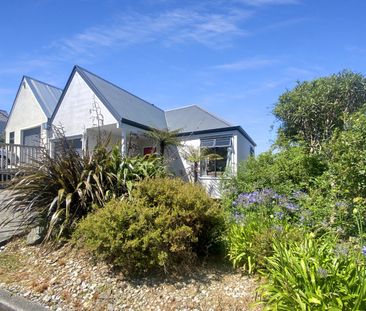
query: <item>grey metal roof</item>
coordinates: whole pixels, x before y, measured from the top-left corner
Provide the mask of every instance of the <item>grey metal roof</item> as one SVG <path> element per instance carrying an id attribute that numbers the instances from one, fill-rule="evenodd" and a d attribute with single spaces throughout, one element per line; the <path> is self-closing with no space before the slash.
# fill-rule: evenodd
<path id="1" fill-rule="evenodd" d="M 200 107 L 196 105 L 195 105 L 169 110 L 165 112 L 168 128 L 170 130 L 180 130 L 179 136 L 185 136 L 206 134 L 215 133 L 220 133 L 224 131 L 231 131 L 235 130 L 240 132 L 254 147 L 256 144 L 250 136 L 243 130 L 241 126 L 234 126 L 226 121 L 212 114 Z"/>
<path id="2" fill-rule="evenodd" d="M 62 89 L 56 87 L 40 81 L 30 77 L 25 76 L 24 79 L 26 80 L 42 109 L 49 119 L 52 115 L 59 99 L 62 93 Z"/>
<path id="3" fill-rule="evenodd" d="M 0 121 L 7 122 L 8 118 L 8 114 L 7 111 L 3 110 L 0 110 Z"/>
<path id="4" fill-rule="evenodd" d="M 2 110 L 0 110 L 0 134 L 4 131 L 7 123 L 8 117 L 8 113 L 6 111 Z"/>
<path id="5" fill-rule="evenodd" d="M 61 104 L 76 71 L 79 74 L 112 114 L 115 118 L 123 123 L 138 127 L 142 129 L 149 130 L 153 128 L 175 130 L 180 130 L 180 136 L 194 133 L 198 134 L 237 130 L 249 140 L 254 145 L 256 144 L 245 131 L 239 126 L 233 126 L 229 123 L 208 112 L 200 107 L 195 105 L 164 111 L 142 99 L 79 66 L 75 66 L 70 76 L 59 101 L 52 115 L 53 120 Z"/>
<path id="6" fill-rule="evenodd" d="M 191 106 L 185 107 L 166 111 L 165 114 L 169 131 L 170 130 L 179 130 L 182 132 L 192 132 L 220 128 L 231 127 L 231 124 L 221 119 L 206 111 L 200 107 L 196 105 Z"/>
<path id="7" fill-rule="evenodd" d="M 142 99 L 115 85 L 92 73 L 80 67 L 76 66 L 76 69 L 86 82 L 92 89 L 100 99 L 104 103 L 114 116 L 120 120 L 124 119 L 144 125 L 149 127 L 163 129 L 167 128 L 164 111 Z"/>

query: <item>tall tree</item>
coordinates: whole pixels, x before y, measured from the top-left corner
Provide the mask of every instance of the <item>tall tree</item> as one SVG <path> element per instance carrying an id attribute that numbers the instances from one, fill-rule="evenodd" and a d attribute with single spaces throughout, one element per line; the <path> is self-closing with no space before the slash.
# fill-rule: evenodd
<path id="1" fill-rule="evenodd" d="M 349 71 L 341 71 L 343 72 L 326 77 L 319 78 L 312 81 L 298 82 L 294 89 L 285 92 L 280 98 L 273 111 L 274 114 L 281 123 L 279 131 L 279 136 L 287 142 L 291 142 L 301 140 L 305 141 L 311 151 L 317 150 L 321 147 L 322 143 L 328 140 L 336 128 L 343 128 L 345 115 L 359 110 L 366 102 L 366 80 L 363 75 Z"/>

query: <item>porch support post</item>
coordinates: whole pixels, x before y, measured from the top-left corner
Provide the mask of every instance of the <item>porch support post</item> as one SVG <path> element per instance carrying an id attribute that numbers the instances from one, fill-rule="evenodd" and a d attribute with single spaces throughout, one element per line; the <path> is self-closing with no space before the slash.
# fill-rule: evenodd
<path id="1" fill-rule="evenodd" d="M 123 157 L 127 156 L 127 134 L 126 130 L 122 129 L 121 130 L 121 153 Z"/>

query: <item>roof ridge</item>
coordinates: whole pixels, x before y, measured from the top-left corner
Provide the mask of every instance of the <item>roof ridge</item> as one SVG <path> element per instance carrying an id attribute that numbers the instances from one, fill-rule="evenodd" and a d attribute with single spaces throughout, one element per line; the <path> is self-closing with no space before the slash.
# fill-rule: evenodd
<path id="1" fill-rule="evenodd" d="M 199 107 L 195 104 L 191 104 L 193 105 L 189 105 L 175 108 L 165 110 L 165 112 L 176 110 L 186 109 L 187 108 L 196 106 Z"/>
<path id="2" fill-rule="evenodd" d="M 164 112 L 164 110 L 157 106 L 149 102 L 134 94 L 113 83 L 98 75 L 78 65 L 75 65 L 75 68 L 86 72 L 100 79 L 109 84 L 126 93 L 144 102 L 149 105 L 150 105 Z"/>
<path id="3" fill-rule="evenodd" d="M 192 107 L 195 107 L 208 114 L 212 117 L 224 123 L 229 126 L 233 126 L 232 124 L 223 119 L 222 119 L 210 112 L 195 104 L 187 106 L 185 106 L 172 109 L 168 110 L 166 110 L 166 112 L 171 111 L 184 109 Z"/>
<path id="4" fill-rule="evenodd" d="M 63 91 L 63 89 L 58 87 L 45 82 L 39 80 L 26 75 L 24 75 L 23 78 L 28 79 L 35 81 L 39 83 L 41 83 L 50 87 L 57 89 L 61 91 Z"/>
<path id="5" fill-rule="evenodd" d="M 228 125 L 229 126 L 233 126 L 232 124 L 221 118 L 220 118 L 214 114 L 197 105 L 193 105 L 202 111 L 210 115 L 214 118 Z"/>

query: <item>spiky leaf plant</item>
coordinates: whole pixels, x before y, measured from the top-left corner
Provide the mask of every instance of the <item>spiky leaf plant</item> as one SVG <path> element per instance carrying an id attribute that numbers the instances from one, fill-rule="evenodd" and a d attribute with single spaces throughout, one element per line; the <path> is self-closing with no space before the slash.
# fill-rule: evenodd
<path id="1" fill-rule="evenodd" d="M 134 183 L 147 177 L 163 176 L 165 171 L 161 164 L 160 158 L 146 157 L 123 158 L 118 145 L 111 150 L 104 145 L 100 145 L 92 152 L 81 155 L 69 145 L 64 136 L 58 145 L 57 151 L 52 158 L 46 150 L 43 151 L 40 159 L 34 159 L 32 163 L 22 167 L 8 187 L 10 193 L 0 207 L 0 213 L 7 210 L 11 209 L 24 215 L 32 222 L 40 222 L 47 227 L 46 241 L 51 238 L 69 237 L 77 222 L 92 210 L 92 205 L 101 207 L 112 198 L 121 198 L 130 192 Z"/>

